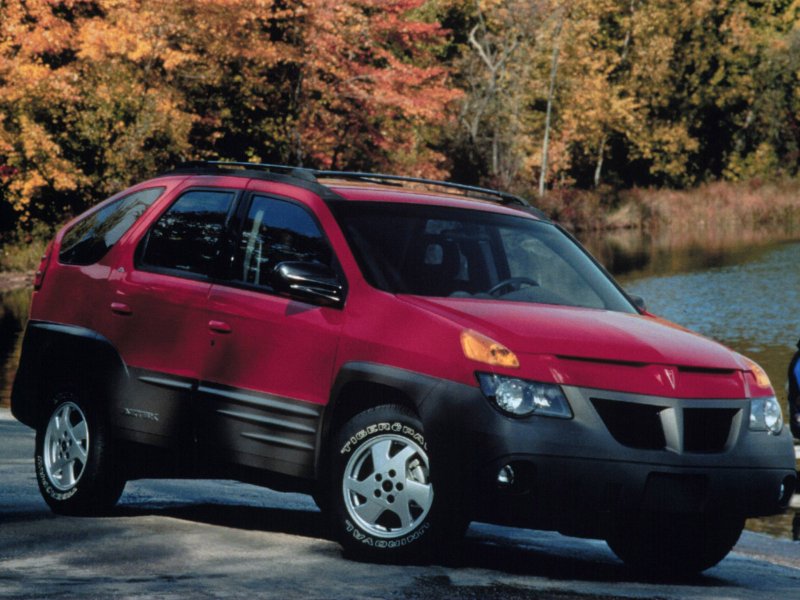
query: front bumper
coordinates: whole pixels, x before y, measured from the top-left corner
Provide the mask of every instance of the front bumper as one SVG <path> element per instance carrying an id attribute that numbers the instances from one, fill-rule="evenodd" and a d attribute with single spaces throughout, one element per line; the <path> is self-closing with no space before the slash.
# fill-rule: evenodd
<path id="1" fill-rule="evenodd" d="M 461 470 L 462 502 L 469 504 L 475 519 L 559 531 L 575 535 L 596 536 L 604 515 L 634 511 L 685 513 L 727 513 L 748 517 L 779 513 L 787 506 L 796 483 L 795 461 L 791 436 L 786 427 L 779 436 L 748 430 L 750 403 L 744 400 L 686 400 L 563 386 L 575 417 L 569 420 L 532 416 L 521 420 L 503 415 L 490 404 L 477 388 L 444 382 L 420 406 L 426 431 L 448 472 Z M 499 483 L 497 473 L 508 464 L 514 472 L 514 483 Z"/>

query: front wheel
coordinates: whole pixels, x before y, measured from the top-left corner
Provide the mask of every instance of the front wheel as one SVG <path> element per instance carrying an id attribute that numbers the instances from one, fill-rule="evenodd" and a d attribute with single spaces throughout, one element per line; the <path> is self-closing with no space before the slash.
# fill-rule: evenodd
<path id="1" fill-rule="evenodd" d="M 400 406 L 388 405 L 370 409 L 359 414 L 346 423 L 337 436 L 330 493 L 330 507 L 334 530 L 346 552 L 371 560 L 386 561 L 423 560 L 435 546 L 435 540 L 443 536 L 448 529 L 444 526 L 448 518 L 443 509 L 444 490 L 434 489 L 434 481 L 431 475 L 431 459 L 420 421 L 411 412 Z"/>
<path id="2" fill-rule="evenodd" d="M 731 515 L 673 515 L 654 513 L 642 513 L 617 518 L 607 538 L 608 545 L 626 564 L 645 573 L 658 576 L 688 576 L 697 574 L 715 565 L 723 559 L 736 544 L 744 527 L 744 518 Z"/>
<path id="3" fill-rule="evenodd" d="M 122 492 L 126 481 L 119 474 L 113 451 L 113 445 L 104 422 L 87 403 L 74 393 L 60 393 L 53 398 L 53 409 L 47 421 L 37 428 L 35 451 L 35 466 L 38 485 L 43 498 L 53 511 L 60 514 L 101 514 L 114 507 Z"/>

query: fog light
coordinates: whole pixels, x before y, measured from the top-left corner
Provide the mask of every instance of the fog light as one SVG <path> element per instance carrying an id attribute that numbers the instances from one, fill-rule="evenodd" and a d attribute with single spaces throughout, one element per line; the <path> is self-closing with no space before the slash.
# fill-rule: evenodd
<path id="1" fill-rule="evenodd" d="M 514 470 L 511 465 L 504 465 L 499 471 L 497 477 L 497 482 L 500 487 L 510 487 L 514 485 L 515 479 L 515 474 Z"/>
<path id="2" fill-rule="evenodd" d="M 779 503 L 783 506 L 789 506 L 792 502 L 793 495 L 795 491 L 796 480 L 795 477 L 787 476 L 782 482 L 780 488 L 780 496 Z"/>

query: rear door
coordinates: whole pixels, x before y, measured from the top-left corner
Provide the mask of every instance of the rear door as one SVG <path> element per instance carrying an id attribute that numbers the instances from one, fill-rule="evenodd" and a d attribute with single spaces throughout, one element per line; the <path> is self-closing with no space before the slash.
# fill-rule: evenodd
<path id="1" fill-rule="evenodd" d="M 186 188 L 153 223 L 132 252 L 128 252 L 113 271 L 110 281 L 114 291 L 109 305 L 103 333 L 118 349 L 129 370 L 128 383 L 119 395 L 119 405 L 115 411 L 116 424 L 134 440 L 151 444 L 190 447 L 195 421 L 191 400 L 209 344 L 207 305 L 212 272 L 216 269 L 226 229 L 238 192 L 232 189 L 210 188 Z"/>
<path id="2" fill-rule="evenodd" d="M 253 193 L 242 207 L 239 232 L 231 247 L 229 280 L 224 283 L 215 283 L 210 290 L 208 323 L 211 340 L 199 390 L 205 409 L 206 422 L 201 431 L 206 446 L 224 460 L 297 476 L 313 475 L 314 453 L 323 405 L 328 401 L 337 346 L 343 319 L 343 309 L 315 305 L 278 295 L 271 284 L 273 270 L 283 261 L 299 261 L 322 264 L 336 268 L 337 262 L 330 244 L 314 214 L 304 204 L 263 193 Z"/>

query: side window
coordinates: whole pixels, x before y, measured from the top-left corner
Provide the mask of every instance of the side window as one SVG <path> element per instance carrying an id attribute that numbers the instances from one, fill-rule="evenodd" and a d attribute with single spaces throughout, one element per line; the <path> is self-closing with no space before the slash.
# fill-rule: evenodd
<path id="1" fill-rule="evenodd" d="M 234 192 L 224 191 L 194 190 L 184 194 L 156 221 L 143 241 L 143 245 L 140 249 L 140 264 L 144 266 L 174 270 L 203 275 L 209 275 L 213 263 L 220 253 L 220 243 L 225 227 L 226 219 L 235 196 Z"/>
<path id="2" fill-rule="evenodd" d="M 328 266 L 333 266 L 333 253 L 318 225 L 307 211 L 301 207 L 290 202 L 259 196 L 255 196 L 252 201 L 247 217 L 243 225 L 242 235 L 235 253 L 233 279 L 255 285 L 269 286 L 269 277 L 273 269 L 281 262 L 290 261 L 317 262 Z"/>
<path id="3" fill-rule="evenodd" d="M 64 264 L 79 265 L 92 264 L 100 260 L 138 219 L 144 212 L 164 191 L 163 186 L 139 191 L 119 199 L 92 213 L 74 225 L 63 237 L 59 254 L 59 261 Z"/>

